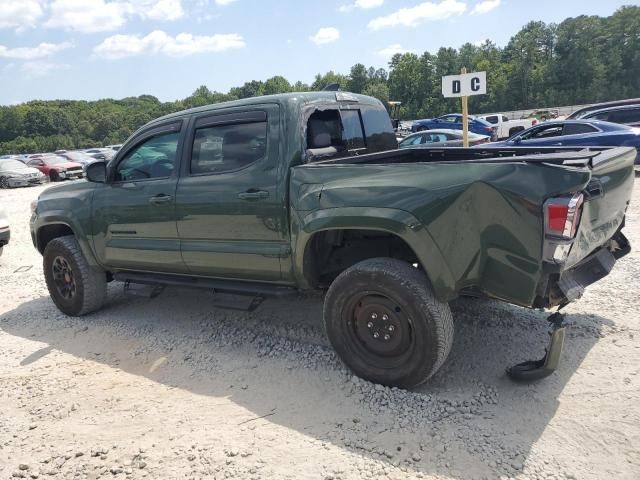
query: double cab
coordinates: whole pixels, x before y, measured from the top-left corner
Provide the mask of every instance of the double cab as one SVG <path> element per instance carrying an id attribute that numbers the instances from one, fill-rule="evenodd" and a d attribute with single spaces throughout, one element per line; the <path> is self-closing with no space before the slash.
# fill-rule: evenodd
<path id="1" fill-rule="evenodd" d="M 630 247 L 622 232 L 633 186 L 634 148 L 414 148 L 398 149 L 391 122 L 384 106 L 374 98 L 342 92 L 311 92 L 258 97 L 182 111 L 150 122 L 129 138 L 111 161 L 89 164 L 86 181 L 46 189 L 32 207 L 31 232 L 34 245 L 43 255 L 44 275 L 53 302 L 67 315 L 85 315 L 102 307 L 108 281 L 121 281 L 128 285 L 183 285 L 251 296 L 255 299 L 313 289 L 325 291 L 324 320 L 329 340 L 344 362 L 359 376 L 380 383 L 410 388 L 429 379 L 442 366 L 452 345 L 454 325 L 448 302 L 462 296 L 488 297 L 530 308 L 552 308 L 578 299 L 585 287 L 606 275 Z"/>

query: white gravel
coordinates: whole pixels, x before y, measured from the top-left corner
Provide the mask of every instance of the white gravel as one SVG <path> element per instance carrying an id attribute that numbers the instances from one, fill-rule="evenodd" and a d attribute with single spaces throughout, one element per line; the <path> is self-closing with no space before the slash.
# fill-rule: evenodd
<path id="1" fill-rule="evenodd" d="M 110 284 L 108 304 L 102 311 L 79 320 L 59 313 L 48 297 L 41 269 L 41 257 L 32 246 L 28 229 L 29 203 L 45 187 L 0 191 L 0 205 L 8 211 L 13 238 L 0 260 L 0 478 L 97 479 L 172 478 L 322 479 L 403 478 L 640 479 L 640 349 L 638 344 L 640 317 L 636 300 L 640 273 L 638 249 L 619 262 L 610 276 L 588 290 L 584 298 L 566 308 L 570 325 L 561 367 L 553 376 L 532 385 L 513 384 L 504 374 L 505 366 L 541 355 L 546 342 L 546 314 L 488 301 L 455 301 L 456 337 L 451 355 L 439 375 L 415 392 L 386 388 L 353 378 L 327 345 L 321 326 L 321 297 L 313 295 L 267 302 L 253 314 L 214 308 L 210 293 L 170 288 L 153 300 L 124 297 L 121 284 Z M 625 232 L 635 247 L 640 248 L 640 186 L 636 190 Z"/>

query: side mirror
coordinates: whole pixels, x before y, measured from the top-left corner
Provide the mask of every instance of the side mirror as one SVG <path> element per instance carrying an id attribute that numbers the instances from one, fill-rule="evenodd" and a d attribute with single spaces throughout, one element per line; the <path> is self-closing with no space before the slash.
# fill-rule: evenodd
<path id="1" fill-rule="evenodd" d="M 86 177 L 88 181 L 98 183 L 106 183 L 106 162 L 101 160 L 92 163 L 87 166 L 86 173 Z"/>

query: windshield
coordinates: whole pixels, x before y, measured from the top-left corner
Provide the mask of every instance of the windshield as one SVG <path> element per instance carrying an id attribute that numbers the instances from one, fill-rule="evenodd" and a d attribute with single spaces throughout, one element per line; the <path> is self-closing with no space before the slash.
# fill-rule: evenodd
<path id="1" fill-rule="evenodd" d="M 0 161 L 0 171 L 16 170 L 23 169 L 27 168 L 26 165 L 19 161 L 15 160 L 2 160 L 4 161 Z"/>

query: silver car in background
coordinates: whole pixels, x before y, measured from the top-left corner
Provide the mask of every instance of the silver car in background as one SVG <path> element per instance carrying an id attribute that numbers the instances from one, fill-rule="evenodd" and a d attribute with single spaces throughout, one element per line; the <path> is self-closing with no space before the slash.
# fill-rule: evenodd
<path id="1" fill-rule="evenodd" d="M 21 161 L 13 159 L 2 159 L 0 162 L 0 188 L 12 188 L 46 183 L 48 180 L 47 176 L 42 173 L 37 169 L 26 165 Z"/>
<path id="2" fill-rule="evenodd" d="M 454 129 L 434 129 L 421 131 L 410 135 L 402 139 L 399 143 L 399 148 L 420 147 L 463 147 L 463 131 Z M 469 147 L 489 142 L 490 136 L 468 132 Z"/>

